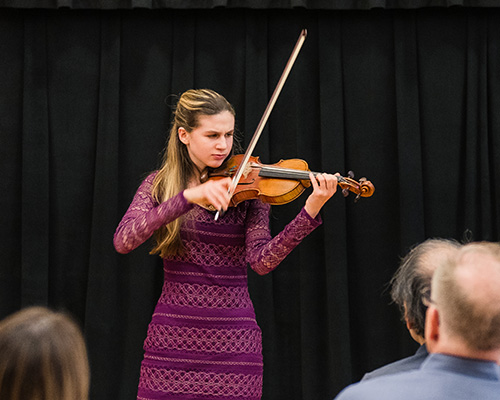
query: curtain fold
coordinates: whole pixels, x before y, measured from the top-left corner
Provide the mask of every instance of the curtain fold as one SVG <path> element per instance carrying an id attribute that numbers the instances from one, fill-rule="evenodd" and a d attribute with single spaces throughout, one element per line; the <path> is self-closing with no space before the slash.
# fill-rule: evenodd
<path id="1" fill-rule="evenodd" d="M 344 61 L 343 46 L 343 21 L 342 14 L 320 17 L 318 23 L 318 36 L 331 45 L 331 51 L 318 50 L 318 59 L 319 69 L 317 87 L 320 100 L 319 109 L 321 138 L 319 156 L 326 172 L 341 170 L 344 176 L 349 169 L 345 159 L 346 140 L 345 133 L 344 75 L 343 70 Z M 349 288 L 344 284 L 341 290 L 326 290 L 324 301 L 326 308 L 323 312 L 327 315 L 326 323 L 323 327 L 327 333 L 324 337 L 327 351 L 323 354 L 326 359 L 325 363 L 326 377 L 321 376 L 332 387 L 340 387 L 344 381 L 352 381 L 352 366 L 353 362 L 351 351 L 352 342 L 348 331 L 335 329 L 334 326 L 349 326 L 350 322 Z M 325 209 L 323 213 L 325 219 L 336 222 L 323 226 L 326 244 L 323 249 L 325 262 L 324 277 L 327 287 L 336 287 L 338 282 L 348 282 L 348 269 L 336 268 L 333 260 L 338 260 L 346 265 L 349 255 L 349 249 L 347 235 L 348 226 L 347 203 L 341 201 L 336 206 L 336 210 Z M 343 359 L 342 369 L 334 360 Z"/>
<path id="2" fill-rule="evenodd" d="M 466 108 L 471 111 L 466 114 L 465 118 L 464 153 L 461 162 L 465 179 L 463 187 L 465 195 L 464 200 L 465 204 L 476 203 L 479 207 L 474 207 L 466 216 L 465 223 L 475 231 L 480 229 L 491 234 L 491 196 L 492 192 L 490 164 L 490 159 L 487 151 L 489 131 L 487 116 L 489 106 L 487 97 L 488 67 L 487 59 L 488 29 L 487 16 L 473 13 L 468 20 L 467 29 L 467 47 L 472 50 L 468 52 L 466 60 Z"/>
<path id="3" fill-rule="evenodd" d="M 402 243 L 417 243 L 420 237 L 425 237 L 425 226 L 417 225 L 412 231 L 404 228 L 412 224 L 413 218 L 424 219 L 424 201 L 423 192 L 413 188 L 422 188 L 424 184 L 423 168 L 422 129 L 420 123 L 420 99 L 419 84 L 420 80 L 418 63 L 419 59 L 417 31 L 417 20 L 415 14 L 409 14 L 395 20 L 394 31 L 395 69 L 397 134 L 396 140 L 398 144 L 399 168 L 399 178 L 397 182 L 401 192 L 408 193 L 413 191 L 413 196 L 405 196 L 400 198 L 399 208 L 401 225 L 400 234 Z"/>
<path id="4" fill-rule="evenodd" d="M 3 9 L 0 18 L 0 157 L 5 189 L 0 199 L 1 217 L 0 318 L 28 304 L 43 304 L 71 312 L 82 325 L 88 343 L 92 374 L 91 399 L 134 399 L 146 330 L 162 286 L 162 265 L 158 257 L 149 255 L 151 241 L 126 256 L 114 252 L 112 235 L 142 179 L 159 165 L 170 124 L 171 108 L 177 95 L 192 87 L 209 87 L 223 94 L 234 106 L 244 149 L 252 136 L 302 28 L 309 33 L 254 153 L 265 164 L 289 158 L 304 158 L 312 170 L 346 174 L 353 169 L 356 180 L 364 176 L 375 184 L 375 195 L 355 201 L 352 193 L 345 199 L 339 191 L 321 212 L 324 223 L 271 274 L 261 277 L 249 270 L 249 286 L 264 340 L 264 400 L 329 398 L 370 370 L 411 353 L 416 348 L 389 297 L 386 285 L 409 247 L 429 237 L 499 241 L 500 119 L 497 112 L 500 99 L 500 10 L 445 6 L 415 10 L 377 9 L 369 11 L 314 10 L 321 2 L 275 2 L 284 9 L 264 9 L 232 8 L 237 2 L 218 3 L 217 9 L 121 10 L 81 10 L 68 0 L 61 9 Z M 298 213 L 309 191 L 288 205 L 272 207 L 271 228 L 275 235 Z M 148 2 L 152 8 L 169 2 Z M 359 8 L 376 2 L 357 2 Z"/>
<path id="5" fill-rule="evenodd" d="M 487 65 L 487 80 L 485 88 L 486 92 L 487 110 L 487 127 L 488 131 L 487 138 L 487 151 L 488 165 L 490 178 L 489 183 L 491 190 L 489 199 L 491 206 L 490 223 L 489 221 L 491 231 L 488 237 L 492 240 L 497 240 L 500 235 L 500 226 L 494 221 L 498 221 L 500 217 L 500 210 L 497 206 L 500 199 L 500 156 L 500 137 L 496 134 L 500 127 L 500 117 L 496 110 L 500 103 L 499 93 L 493 90 L 500 81 L 500 50 L 500 45 L 496 42 L 496 38 L 500 33 L 500 19 L 498 15 L 493 14 L 488 16 L 487 21 L 487 44 L 486 53 L 487 57 L 486 61 Z"/>
<path id="6" fill-rule="evenodd" d="M 120 217 L 118 210 L 109 206 L 118 202 L 118 186 L 110 184 L 119 180 L 120 106 L 121 20 L 117 15 L 104 15 L 100 22 L 100 36 L 99 73 L 96 77 L 99 91 L 97 99 L 97 124 L 96 128 L 93 191 L 91 216 L 89 268 L 87 287 L 87 298 L 94 299 L 88 303 L 84 315 L 93 317 L 86 319 L 85 327 L 87 340 L 97 345 L 90 352 L 91 362 L 102 371 L 116 370 L 116 374 L 95 373 L 92 378 L 94 382 L 93 388 L 101 388 L 99 395 L 105 398 L 112 398 L 120 394 L 121 380 L 120 368 L 126 355 L 123 351 L 124 346 L 123 323 L 119 315 L 120 310 L 126 309 L 126 296 L 122 272 L 116 256 L 113 256 L 113 243 L 102 238 L 112 238 L 114 232 L 113 225 Z"/>
<path id="7" fill-rule="evenodd" d="M 49 115 L 48 93 L 47 48 L 46 44 L 47 36 L 45 18 L 38 18 L 33 15 L 26 18 L 24 36 L 25 40 L 22 114 L 23 118 L 22 129 L 22 162 L 20 166 L 22 175 L 22 201 L 21 246 L 22 262 L 21 275 L 23 286 L 21 302 L 23 306 L 35 304 L 49 304 L 49 263 L 50 211 L 49 174 Z"/>
<path id="8" fill-rule="evenodd" d="M 22 217 L 23 209 L 22 195 L 23 189 L 22 182 L 23 142 L 22 138 L 23 124 L 23 109 L 24 51 L 24 17 L 15 12 L 4 15 L 0 14 L 0 37 L 11 40 L 0 40 L 0 52 L 9 63 L 0 62 L 0 107 L 0 168 L 3 174 L 3 195 L 0 201 L 1 208 L 0 221 L 3 227 L 0 231 L 1 253 L 2 257 L 5 261 L 0 269 L 0 293 L 4 294 L 0 303 L 0 315 L 5 315 L 21 306 L 22 270 L 21 266 L 23 261 L 21 242 L 24 230 Z"/>

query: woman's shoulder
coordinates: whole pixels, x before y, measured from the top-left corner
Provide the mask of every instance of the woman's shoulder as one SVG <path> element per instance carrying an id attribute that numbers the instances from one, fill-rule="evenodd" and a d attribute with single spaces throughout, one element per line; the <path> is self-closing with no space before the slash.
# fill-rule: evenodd
<path id="1" fill-rule="evenodd" d="M 140 184 L 139 185 L 137 189 L 137 192 L 146 193 L 150 193 L 153 186 L 153 183 L 158 171 L 154 171 L 152 172 L 148 172 L 144 174 L 141 178 Z"/>
<path id="2" fill-rule="evenodd" d="M 142 182 L 152 184 L 155 178 L 159 171 L 157 170 L 155 170 L 151 172 L 146 172 L 148 173 L 144 174 L 145 178 L 143 178 Z"/>

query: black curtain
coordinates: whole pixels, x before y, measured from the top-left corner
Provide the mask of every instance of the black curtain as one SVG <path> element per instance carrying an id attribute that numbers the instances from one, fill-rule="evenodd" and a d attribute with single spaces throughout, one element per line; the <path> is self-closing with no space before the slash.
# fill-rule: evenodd
<path id="1" fill-rule="evenodd" d="M 135 9 L 139 8 L 150 9 L 209 9 L 220 8 L 273 9 L 297 9 L 320 10 L 366 10 L 378 8 L 389 9 L 416 9 L 427 7 L 500 7 L 498 0 L 0 0 L 0 7 L 25 8 L 43 8 L 52 9 L 63 8 L 80 9 L 100 9 L 104 10 L 123 9 Z"/>
<path id="2" fill-rule="evenodd" d="M 244 146 L 249 142 L 302 28 L 308 29 L 308 37 L 254 153 L 266 164 L 285 158 L 304 158 L 312 170 L 345 173 L 350 170 L 371 180 L 376 188 L 374 196 L 356 202 L 337 193 L 322 211 L 323 224 L 272 273 L 262 278 L 249 271 L 250 288 L 264 340 L 264 399 L 329 399 L 365 372 L 413 352 L 415 347 L 388 296 L 387 283 L 410 246 L 432 236 L 465 240 L 500 240 L 500 10 L 493 8 L 448 8 L 344 10 L 287 7 L 282 9 L 214 8 L 188 10 L 157 7 L 107 10 L 77 9 L 60 0 L 52 9 L 33 9 L 28 0 L 13 8 L 0 8 L 0 164 L 3 177 L 1 216 L 0 318 L 32 303 L 70 311 L 80 322 L 87 340 L 92 372 L 91 399 L 135 399 L 143 339 L 163 282 L 160 258 L 148 255 L 150 241 L 127 256 L 115 253 L 111 236 L 143 177 L 158 166 L 170 121 L 172 96 L 190 88 L 210 87 L 226 96 L 234 104 Z M 287 205 L 273 207 L 271 226 L 275 234 L 302 208 L 306 195 Z"/>

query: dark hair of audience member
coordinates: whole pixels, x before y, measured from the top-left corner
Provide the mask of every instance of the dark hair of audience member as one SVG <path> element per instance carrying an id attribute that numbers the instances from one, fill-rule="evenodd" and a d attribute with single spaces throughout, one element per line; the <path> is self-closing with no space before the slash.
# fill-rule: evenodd
<path id="1" fill-rule="evenodd" d="M 79 327 L 67 314 L 55 312 L 43 307 L 30 307 L 10 315 L 0 322 L 0 400 L 87 400 L 89 388 L 89 368 L 86 348 L 83 336 Z"/>
<path id="2" fill-rule="evenodd" d="M 414 247 L 402 259 L 399 267 L 391 280 L 391 298 L 398 305 L 403 320 L 408 319 L 411 323 L 413 328 L 418 335 L 424 336 L 426 309 L 425 300 L 430 298 L 431 279 L 433 274 L 439 263 L 446 253 L 460 247 L 460 243 L 451 239 L 434 238 L 429 239 Z"/>

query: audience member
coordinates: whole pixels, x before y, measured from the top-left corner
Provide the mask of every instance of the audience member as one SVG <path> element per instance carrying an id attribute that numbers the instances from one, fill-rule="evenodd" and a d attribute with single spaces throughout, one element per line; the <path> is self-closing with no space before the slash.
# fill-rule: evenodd
<path id="1" fill-rule="evenodd" d="M 481 242 L 464 245 L 452 256 L 438 267 L 433 276 L 431 290 L 432 294 L 426 316 L 425 333 L 426 344 L 430 354 L 419 369 L 381 377 L 352 385 L 342 391 L 335 399 L 340 400 L 400 399 L 411 400 L 431 399 L 448 400 L 498 400 L 500 395 L 500 310 L 500 244 Z"/>
<path id="2" fill-rule="evenodd" d="M 67 315 L 59 312 L 55 312 L 43 307 L 28 307 L 0 321 L 0 400 L 87 400 L 89 388 L 89 368 L 85 343 L 81 331 L 75 322 Z"/>
<path id="3" fill-rule="evenodd" d="M 389 374 L 417 369 L 428 355 L 424 337 L 426 306 L 423 300 L 430 298 L 431 284 L 431 278 L 438 265 L 460 247 L 458 241 L 436 238 L 427 240 L 412 248 L 402 260 L 398 269 L 391 280 L 391 298 L 398 305 L 403 320 L 412 338 L 420 345 L 415 354 L 381 367 L 364 375 L 362 381 Z"/>

